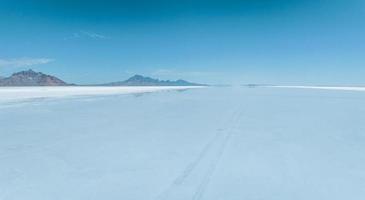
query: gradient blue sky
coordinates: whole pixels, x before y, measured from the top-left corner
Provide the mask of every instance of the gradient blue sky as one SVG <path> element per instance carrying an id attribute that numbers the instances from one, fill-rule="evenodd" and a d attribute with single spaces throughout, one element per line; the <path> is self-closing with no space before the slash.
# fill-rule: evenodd
<path id="1" fill-rule="evenodd" d="M 236 84 L 249 83 L 298 84 L 365 84 L 365 1 L 357 0 L 190 0 L 135 0 L 119 1 L 107 0 L 99 1 L 65 0 L 61 1 L 53 0 L 0 0 L 0 76 L 8 75 L 13 72 L 28 68 L 56 75 L 69 82 L 80 83 L 99 83 L 124 79 L 135 74 L 142 74 L 164 79 L 176 79 L 181 78 L 193 81 L 209 83 L 231 83 Z"/>

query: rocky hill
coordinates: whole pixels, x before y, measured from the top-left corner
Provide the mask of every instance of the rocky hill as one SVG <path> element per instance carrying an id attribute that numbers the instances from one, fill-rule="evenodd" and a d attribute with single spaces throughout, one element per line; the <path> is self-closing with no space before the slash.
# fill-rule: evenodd
<path id="1" fill-rule="evenodd" d="M 36 72 L 30 69 L 30 70 L 18 72 L 13 74 L 9 77 L 1 78 L 0 81 L 0 86 L 65 86 L 70 85 L 58 78 L 50 75 L 44 74 L 40 72 Z"/>

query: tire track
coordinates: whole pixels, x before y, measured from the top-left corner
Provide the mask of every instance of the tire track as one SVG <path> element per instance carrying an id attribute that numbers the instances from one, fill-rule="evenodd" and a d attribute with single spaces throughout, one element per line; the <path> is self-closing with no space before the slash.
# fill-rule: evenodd
<path id="1" fill-rule="evenodd" d="M 196 167 L 206 155 L 209 150 L 213 144 L 218 138 L 220 133 L 217 133 L 210 142 L 207 143 L 199 154 L 195 160 L 188 164 L 186 168 L 184 170 L 172 183 L 168 188 L 169 189 L 165 190 L 162 194 L 160 194 L 156 200 L 164 200 L 168 199 L 168 197 L 172 190 L 181 185 L 185 183 L 186 180 Z"/>
<path id="2" fill-rule="evenodd" d="M 221 147 L 218 152 L 214 160 L 214 161 L 207 171 L 207 173 L 194 194 L 192 199 L 195 200 L 200 200 L 203 196 L 207 187 L 208 186 L 215 171 L 226 149 L 228 143 L 238 123 L 241 116 L 242 116 L 242 112 L 239 112 L 239 113 L 234 123 L 229 131 L 225 136 L 223 143 L 222 142 Z"/>
<path id="3" fill-rule="evenodd" d="M 186 167 L 183 171 L 170 185 L 170 186 L 157 197 L 157 200 L 171 200 L 176 198 L 181 199 L 190 199 L 197 200 L 201 199 L 204 193 L 207 186 L 208 186 L 216 168 L 217 168 L 218 164 L 221 159 L 226 148 L 228 142 L 232 135 L 233 131 L 236 127 L 242 114 L 240 107 L 235 110 L 227 122 L 228 126 L 228 130 L 224 132 L 220 132 L 216 133 L 214 137 L 205 145 L 196 158 L 190 163 Z M 199 170 L 203 172 L 199 174 Z M 198 181 L 194 181 L 194 179 L 198 179 Z M 188 189 L 192 189 L 191 191 Z M 194 185 L 199 184 L 196 186 Z"/>
<path id="4" fill-rule="evenodd" d="M 188 165 L 181 175 L 177 177 L 173 183 L 173 185 L 178 185 L 183 184 L 185 180 L 191 173 L 195 168 L 201 161 L 204 158 L 208 151 L 219 136 L 220 133 L 216 133 L 216 134 L 212 140 L 207 144 L 205 146 L 201 152 L 200 152 L 198 156 L 193 162 Z"/>

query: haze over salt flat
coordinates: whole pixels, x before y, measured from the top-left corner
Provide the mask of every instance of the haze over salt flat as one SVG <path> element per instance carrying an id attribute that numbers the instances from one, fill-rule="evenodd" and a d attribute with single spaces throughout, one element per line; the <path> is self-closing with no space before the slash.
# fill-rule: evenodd
<path id="1" fill-rule="evenodd" d="M 47 86 L 43 86 L 41 87 L 0 87 L 0 102 L 18 101 L 34 99 L 43 98 L 55 98 L 70 97 L 85 96 L 106 95 L 129 94 L 152 92 L 174 90 L 178 90 L 198 88 L 202 88 L 204 86 L 115 86 L 111 87 L 95 86 L 59 86 L 55 87 Z"/>
<path id="2" fill-rule="evenodd" d="M 112 86 L 114 87 L 106 86 L 59 86 L 55 87 L 51 86 L 43 86 L 41 87 L 0 87 L 0 103 L 5 102 L 19 101 L 35 99 L 44 98 L 65 98 L 69 97 L 90 96 L 107 95 L 130 94 L 134 94 L 152 92 L 175 90 L 194 89 L 203 88 L 207 86 Z M 331 86 L 287 86 L 275 85 L 273 86 L 263 86 L 271 88 L 304 89 L 334 90 L 353 91 L 365 91 L 365 87 Z"/>

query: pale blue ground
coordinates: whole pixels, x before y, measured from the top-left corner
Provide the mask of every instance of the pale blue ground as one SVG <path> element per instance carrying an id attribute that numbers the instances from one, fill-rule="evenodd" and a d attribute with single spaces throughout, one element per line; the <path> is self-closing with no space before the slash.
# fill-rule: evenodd
<path id="1" fill-rule="evenodd" d="M 365 92 L 333 91 L 268 88 L 227 88 L 190 89 L 184 92 L 161 92 L 136 96 L 130 95 L 54 100 L 47 100 L 0 106 L 0 200 L 105 200 L 153 200 L 157 199 L 250 200 L 344 200 L 363 200 L 365 196 Z"/>

